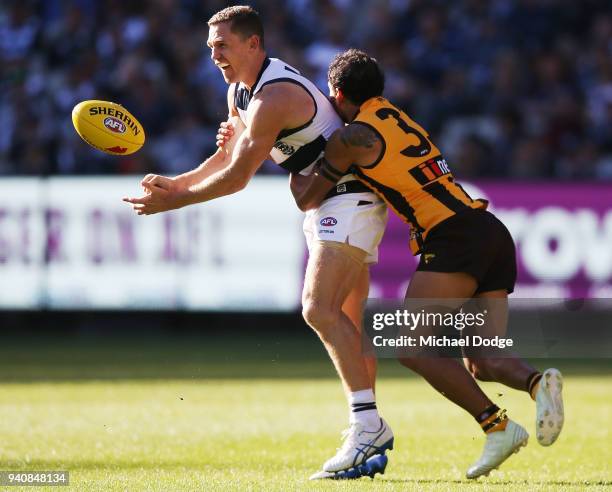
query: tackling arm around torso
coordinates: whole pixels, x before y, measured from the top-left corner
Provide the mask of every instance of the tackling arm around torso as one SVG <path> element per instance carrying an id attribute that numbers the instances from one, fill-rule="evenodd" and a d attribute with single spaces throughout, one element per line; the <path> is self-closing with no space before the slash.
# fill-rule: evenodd
<path id="1" fill-rule="evenodd" d="M 359 166 L 369 166 L 377 160 L 383 148 L 383 144 L 378 135 L 369 128 L 359 123 L 352 123 L 335 131 L 327 142 L 324 155 L 318 162 L 314 173 L 309 176 L 303 176 L 296 174 L 292 174 L 290 180 L 292 191 L 298 207 L 303 211 L 318 207 L 327 194 L 349 169 L 352 165 Z"/>

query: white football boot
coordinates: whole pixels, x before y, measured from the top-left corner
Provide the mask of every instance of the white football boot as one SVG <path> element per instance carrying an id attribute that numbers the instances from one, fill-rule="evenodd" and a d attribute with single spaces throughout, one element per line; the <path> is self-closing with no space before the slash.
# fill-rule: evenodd
<path id="1" fill-rule="evenodd" d="M 483 475 L 488 476 L 490 471 L 497 468 L 508 458 L 514 453 L 518 452 L 522 446 L 526 446 L 529 436 L 526 430 L 521 426 L 509 419 L 505 430 L 488 433 L 487 438 L 482 455 L 467 471 L 466 476 L 469 479 L 477 478 Z"/>
<path id="2" fill-rule="evenodd" d="M 383 455 L 387 449 L 393 449 L 393 443 L 394 439 L 392 431 L 382 418 L 380 420 L 380 427 L 374 431 L 365 430 L 360 423 L 352 423 L 349 428 L 342 432 L 344 443 L 335 456 L 326 461 L 323 466 L 323 472 L 336 472 L 349 469 L 357 466 L 368 460 L 366 459 L 375 454 L 379 454 Z"/>
<path id="3" fill-rule="evenodd" d="M 535 395 L 536 407 L 536 434 L 538 442 L 543 446 L 549 446 L 556 441 L 562 429 L 564 422 L 564 410 L 562 396 L 562 389 L 563 383 L 561 374 L 557 369 L 551 368 L 544 372 L 539 383 L 539 387 Z"/>

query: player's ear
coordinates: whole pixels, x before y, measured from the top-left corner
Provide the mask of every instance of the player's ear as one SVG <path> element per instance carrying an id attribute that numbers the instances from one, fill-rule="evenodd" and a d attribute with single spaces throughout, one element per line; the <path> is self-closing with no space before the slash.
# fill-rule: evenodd
<path id="1" fill-rule="evenodd" d="M 345 97 L 341 89 L 337 89 L 336 87 L 335 92 L 335 98 L 338 103 L 340 103 L 344 102 L 345 98 Z"/>
<path id="2" fill-rule="evenodd" d="M 258 50 L 260 48 L 261 44 L 261 40 L 259 36 L 255 34 L 254 34 L 249 37 L 248 41 L 248 45 L 250 49 L 254 50 Z"/>

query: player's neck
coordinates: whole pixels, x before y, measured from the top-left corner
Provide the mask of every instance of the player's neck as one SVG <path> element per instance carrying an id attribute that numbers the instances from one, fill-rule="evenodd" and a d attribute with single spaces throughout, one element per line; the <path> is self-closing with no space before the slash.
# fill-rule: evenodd
<path id="1" fill-rule="evenodd" d="M 242 81 L 242 82 L 250 92 L 257 82 L 261 74 L 264 63 L 267 58 L 266 52 L 262 50 L 257 52 L 257 53 L 253 58 L 253 62 L 250 67 L 247 74 Z"/>
<path id="2" fill-rule="evenodd" d="M 355 119 L 359 112 L 360 107 L 352 104 L 350 104 L 345 107 L 345 114 L 347 115 L 348 121 L 349 122 L 351 122 Z"/>

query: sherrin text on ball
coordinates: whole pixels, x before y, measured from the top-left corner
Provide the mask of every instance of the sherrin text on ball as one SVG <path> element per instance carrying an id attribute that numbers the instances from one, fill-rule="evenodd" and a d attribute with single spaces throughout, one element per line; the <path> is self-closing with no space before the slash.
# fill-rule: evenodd
<path id="1" fill-rule="evenodd" d="M 106 153 L 116 155 L 126 155 L 134 153 L 142 147 L 145 141 L 145 133 L 141 124 L 132 114 L 119 104 L 111 102 L 98 100 L 86 100 L 76 105 L 72 112 L 72 119 L 74 127 L 83 140 L 93 147 Z"/>

